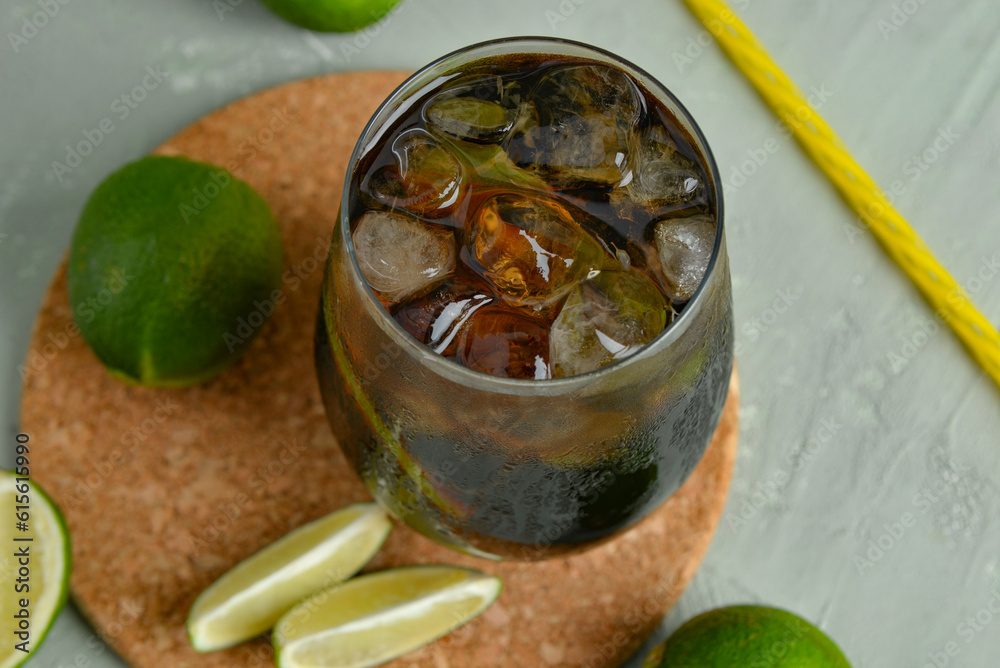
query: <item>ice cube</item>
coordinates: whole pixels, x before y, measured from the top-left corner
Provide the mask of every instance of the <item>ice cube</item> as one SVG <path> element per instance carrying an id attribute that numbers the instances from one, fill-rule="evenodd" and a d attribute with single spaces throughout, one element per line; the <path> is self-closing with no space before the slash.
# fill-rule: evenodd
<path id="1" fill-rule="evenodd" d="M 502 106 L 496 102 L 471 96 L 457 96 L 432 100 L 425 112 L 428 123 L 442 132 L 457 139 L 480 143 L 499 143 L 514 124 L 519 109 Z"/>
<path id="2" fill-rule="evenodd" d="M 609 124 L 626 129 L 638 121 L 642 110 L 642 98 L 636 85 L 629 76 L 619 69 L 599 64 L 562 67 L 553 70 L 540 81 L 532 94 L 532 98 L 541 111 L 543 120 L 561 120 L 570 116 L 595 116 L 606 118 Z"/>
<path id="3" fill-rule="evenodd" d="M 509 303 L 538 310 L 553 306 L 580 280 L 590 272 L 618 262 L 604 251 L 599 242 L 575 221 L 585 219 L 586 214 L 556 200 L 530 195 L 510 192 L 494 195 L 481 205 L 470 221 L 466 239 L 471 256 L 481 264 L 483 275 L 500 290 L 502 299 Z"/>
<path id="4" fill-rule="evenodd" d="M 422 130 L 412 130 L 402 134 L 394 140 L 391 148 L 395 158 L 395 163 L 374 171 L 365 178 L 361 186 L 363 192 L 392 209 L 401 209 L 425 218 L 442 218 L 452 213 L 461 198 L 463 187 L 463 167 L 453 152 Z"/>
<path id="5" fill-rule="evenodd" d="M 524 110 L 527 93 L 524 83 L 518 77 L 491 75 L 484 75 L 463 79 L 431 98 L 424 107 L 424 118 L 432 132 L 445 135 L 449 139 L 455 139 L 478 144 L 499 144 L 511 129 Z"/>
<path id="6" fill-rule="evenodd" d="M 625 271 L 603 271 L 576 286 L 569 294 L 550 330 L 550 354 L 553 376 L 570 376 L 589 372 L 633 354 L 658 336 L 673 317 L 673 312 L 665 297 L 651 280 L 636 269 Z"/>
<path id="7" fill-rule="evenodd" d="M 462 330 L 458 346 L 460 359 L 463 365 L 474 370 L 493 375 L 516 378 L 542 380 L 550 377 L 548 333 L 543 325 L 528 316 L 502 307 L 488 306 L 477 311 Z"/>
<path id="8" fill-rule="evenodd" d="M 459 278 L 424 296 L 400 305 L 393 313 L 395 319 L 407 332 L 439 354 L 451 357 L 457 353 L 458 341 L 457 334 L 472 314 L 484 306 L 495 303 L 497 298 L 492 289 L 480 280 L 463 279 Z"/>
<path id="9" fill-rule="evenodd" d="M 655 223 L 654 236 L 662 270 L 669 286 L 671 299 L 681 302 L 689 300 L 700 285 L 711 257 L 716 237 L 716 226 L 714 218 L 707 216 L 694 216 L 685 218 L 664 219 Z"/>
<path id="10" fill-rule="evenodd" d="M 603 65 L 561 67 L 543 78 L 532 93 L 531 102 L 535 116 L 522 119 L 509 140 L 508 153 L 512 161 L 520 167 L 541 172 L 556 186 L 568 188 L 584 185 L 613 186 L 623 180 L 629 132 L 641 117 L 642 101 L 636 84 L 623 72 Z"/>
<path id="11" fill-rule="evenodd" d="M 637 204 L 647 207 L 677 206 L 683 204 L 700 204 L 706 201 L 706 191 L 703 178 L 696 164 L 681 153 L 663 126 L 653 126 L 643 131 L 636 133 L 631 137 L 626 164 L 626 173 L 619 187 L 612 191 L 610 199 L 613 204 Z"/>
<path id="12" fill-rule="evenodd" d="M 509 154 L 513 162 L 522 169 L 542 174 L 550 183 L 562 188 L 572 188 L 590 184 L 605 187 L 613 186 L 622 180 L 623 175 L 620 164 L 624 152 L 614 129 L 607 126 L 602 119 L 588 118 L 570 118 L 557 124 L 530 127 L 511 144 Z"/>
<path id="13" fill-rule="evenodd" d="M 448 229 L 430 225 L 409 216 L 386 212 L 370 211 L 362 215 L 351 234 L 358 262 L 365 279 L 384 302 L 392 304 L 427 290 L 447 277 L 454 270 L 456 259 L 454 233 Z"/>

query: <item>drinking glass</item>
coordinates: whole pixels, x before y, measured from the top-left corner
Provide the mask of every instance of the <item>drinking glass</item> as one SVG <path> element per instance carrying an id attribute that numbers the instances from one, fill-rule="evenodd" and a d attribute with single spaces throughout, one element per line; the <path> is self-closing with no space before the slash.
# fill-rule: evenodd
<path id="1" fill-rule="evenodd" d="M 549 38 L 510 38 L 473 45 L 440 58 L 410 77 L 379 107 L 360 136 L 349 162 L 342 203 L 326 267 L 316 332 L 316 358 L 321 391 L 332 429 L 345 455 L 372 494 L 392 515 L 442 545 L 483 557 L 534 560 L 581 551 L 626 530 L 673 494 L 698 464 L 716 428 L 726 398 L 733 361 L 733 332 L 730 279 L 724 232 L 721 180 L 704 136 L 680 102 L 649 74 L 615 55 L 581 43 Z M 470 63 L 484 58 L 525 53 L 593 61 L 622 69 L 663 103 L 686 133 L 706 172 L 718 226 L 711 259 L 700 287 L 671 325 L 641 351 L 585 375 L 526 381 L 476 372 L 438 355 L 409 335 L 388 313 L 363 278 L 351 239 L 350 203 L 352 174 L 363 158 L 415 100 Z"/>

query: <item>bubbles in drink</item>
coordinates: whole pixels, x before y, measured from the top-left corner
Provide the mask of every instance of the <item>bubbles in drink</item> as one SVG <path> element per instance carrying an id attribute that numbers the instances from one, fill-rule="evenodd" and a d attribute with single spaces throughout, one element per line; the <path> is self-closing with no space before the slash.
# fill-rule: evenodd
<path id="1" fill-rule="evenodd" d="M 632 355 L 655 338 L 673 318 L 673 311 L 661 292 L 649 278 L 634 270 L 624 271 L 602 271 L 575 286 L 568 296 L 551 328 L 550 335 L 550 353 L 554 376 L 569 376 L 589 372 Z"/>
<path id="2" fill-rule="evenodd" d="M 462 364 L 474 370 L 497 376 L 526 379 L 541 380 L 551 377 L 549 362 L 549 334 L 543 325 L 529 317 L 514 311 L 500 307 L 487 307 L 475 312 L 463 329 L 459 343 L 459 354 Z"/>
<path id="3" fill-rule="evenodd" d="M 705 165 L 690 136 L 664 105 L 619 68 L 584 60 L 538 58 L 534 60 L 479 60 L 413 102 L 359 161 L 349 202 L 354 240 L 363 274 L 401 327 L 432 350 L 483 373 L 514 378 L 537 379 L 585 373 L 628 357 L 655 339 L 689 301 L 703 279 L 716 238 L 715 206 Z"/>
<path id="4" fill-rule="evenodd" d="M 431 218 L 440 218 L 450 214 L 459 200 L 463 184 L 463 168 L 457 157 L 448 149 L 422 130 L 413 130 L 397 137 L 392 143 L 392 152 L 395 157 L 395 164 L 387 165 L 374 172 L 368 178 L 364 188 L 377 201 L 393 209 L 401 209 L 422 217 Z"/>
<path id="5" fill-rule="evenodd" d="M 661 220 L 655 224 L 655 241 L 664 275 L 668 283 L 673 300 L 683 302 L 688 300 L 692 297 L 702 281 L 711 257 L 716 235 L 716 228 L 714 220 L 706 215 L 693 217 Z"/>
<path id="6" fill-rule="evenodd" d="M 511 138 L 508 149 L 511 160 L 520 167 L 541 173 L 552 183 L 561 187 L 571 187 L 587 185 L 612 186 L 623 180 L 629 132 L 639 119 L 642 103 L 638 88 L 624 72 L 602 65 L 586 65 L 557 68 L 541 78 L 531 97 L 533 111 Z"/>
<path id="7" fill-rule="evenodd" d="M 454 235 L 449 229 L 432 226 L 408 216 L 385 212 L 369 211 L 360 218 L 352 234 L 357 259 L 365 280 L 385 303 L 391 304 L 424 291 L 441 282 L 454 270 L 456 259 Z"/>
<path id="8" fill-rule="evenodd" d="M 580 227 L 567 207 L 554 200 L 512 193 L 501 193 L 485 201 L 473 216 L 468 231 L 469 250 L 482 267 L 482 274 L 497 287 L 505 300 L 537 310 L 554 305 L 587 273 L 606 264 L 607 260 L 599 242 Z"/>

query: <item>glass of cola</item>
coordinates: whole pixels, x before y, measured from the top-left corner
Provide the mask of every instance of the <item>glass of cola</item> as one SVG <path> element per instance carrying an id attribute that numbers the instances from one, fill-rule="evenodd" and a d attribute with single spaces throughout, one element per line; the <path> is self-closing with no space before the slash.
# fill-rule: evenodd
<path id="1" fill-rule="evenodd" d="M 699 461 L 719 421 L 734 361 L 730 278 L 725 246 L 721 181 L 704 137 L 681 103 L 648 73 L 614 55 L 583 44 L 550 38 L 512 38 L 473 45 L 431 63 L 403 83 L 379 108 L 359 138 L 350 161 L 324 280 L 316 336 L 316 357 L 322 395 L 337 441 L 373 496 L 397 518 L 444 545 L 485 557 L 533 560 L 584 550 L 631 526 L 675 492 Z"/>

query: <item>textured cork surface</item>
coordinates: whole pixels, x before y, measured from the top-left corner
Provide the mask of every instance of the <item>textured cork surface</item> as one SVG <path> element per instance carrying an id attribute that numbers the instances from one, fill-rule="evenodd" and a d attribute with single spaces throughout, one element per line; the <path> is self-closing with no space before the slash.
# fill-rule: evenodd
<path id="1" fill-rule="evenodd" d="M 228 568 L 299 525 L 368 496 L 339 451 L 326 422 L 313 370 L 312 333 L 324 255 L 337 211 L 346 163 L 364 124 L 380 102 L 405 76 L 399 72 L 338 74 L 293 83 L 244 99 L 195 123 L 161 147 L 160 153 L 180 154 L 226 166 L 257 189 L 270 202 L 284 228 L 286 269 L 280 301 L 252 347 L 237 365 L 205 385 L 182 390 L 152 390 L 124 385 L 108 376 L 74 329 L 62 268 L 55 277 L 35 325 L 23 392 L 22 425 L 38 450 L 34 474 L 65 512 L 74 542 L 72 592 L 77 604 L 107 641 L 135 668 L 272 666 L 271 646 L 262 638 L 227 651 L 200 656 L 190 648 L 183 628 L 187 611 L 197 594 Z M 367 570 L 430 562 L 470 565 L 502 576 L 504 595 L 483 616 L 458 631 L 389 665 L 434 668 L 477 666 L 615 666 L 636 649 L 680 595 L 704 556 L 723 508 L 737 447 L 738 386 L 734 375 L 722 421 L 706 456 L 680 491 L 630 532 L 585 554 L 538 563 L 492 563 L 447 551 L 400 524 Z"/>

